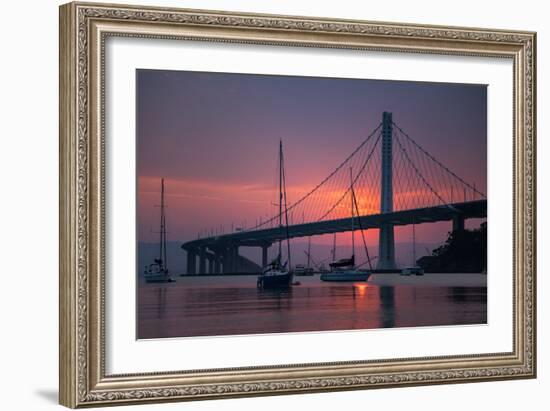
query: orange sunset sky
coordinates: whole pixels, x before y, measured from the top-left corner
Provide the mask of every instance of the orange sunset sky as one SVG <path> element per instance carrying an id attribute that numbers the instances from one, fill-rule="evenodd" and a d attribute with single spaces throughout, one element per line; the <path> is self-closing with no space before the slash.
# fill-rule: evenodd
<path id="1" fill-rule="evenodd" d="M 394 122 L 439 161 L 482 193 L 486 193 L 486 87 L 482 85 L 446 84 L 390 81 L 271 76 L 169 71 L 137 70 L 137 110 L 138 238 L 140 242 L 157 242 L 158 210 L 161 177 L 165 177 L 168 232 L 168 241 L 184 242 L 205 235 L 227 233 L 237 228 L 252 227 L 276 214 L 278 194 L 278 143 L 282 139 L 284 147 L 288 202 L 293 203 L 319 183 L 345 159 L 380 123 L 383 110 L 392 112 Z M 431 195 L 428 188 L 417 182 L 408 181 L 412 172 L 395 168 L 394 175 L 394 209 L 421 205 Z M 361 214 L 379 211 L 379 159 L 371 161 L 372 165 L 354 185 Z M 417 241 L 434 244 L 444 241 L 451 223 L 436 223 L 416 226 Z M 315 207 L 332 204 L 344 195 L 345 185 L 334 185 L 319 193 Z M 452 192 L 444 179 L 432 183 L 443 198 L 474 199 L 474 192 Z M 346 198 L 329 214 L 332 218 L 350 216 L 350 200 Z M 314 218 L 314 212 L 305 207 L 290 214 L 293 223 Z M 411 242 L 411 227 L 396 227 L 396 242 Z M 378 245 L 377 229 L 366 232 L 368 245 Z M 331 244 L 333 236 L 314 237 L 312 242 Z M 339 245 L 350 243 L 350 234 L 338 234 Z M 469 221 L 468 226 L 478 226 L 480 221 Z"/>

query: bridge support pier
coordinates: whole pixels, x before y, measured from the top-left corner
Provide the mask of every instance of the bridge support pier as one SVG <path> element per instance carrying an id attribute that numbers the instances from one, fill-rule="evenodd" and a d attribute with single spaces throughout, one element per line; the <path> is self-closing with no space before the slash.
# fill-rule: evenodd
<path id="1" fill-rule="evenodd" d="M 394 229 L 393 225 L 387 225 L 381 226 L 379 233 L 379 253 L 378 258 L 377 269 L 396 269 L 395 257 L 394 240 Z"/>
<path id="2" fill-rule="evenodd" d="M 216 253 L 214 256 L 214 273 L 219 274 L 221 271 L 221 261 L 220 254 Z"/>
<path id="3" fill-rule="evenodd" d="M 393 212 L 393 168 L 392 164 L 393 160 L 393 128 L 392 113 L 384 112 L 382 120 L 381 174 L 381 213 L 389 213 Z M 393 224 L 386 224 L 380 227 L 379 236 L 379 248 L 377 269 L 396 269 L 395 256 L 394 229 Z"/>
<path id="4" fill-rule="evenodd" d="M 239 272 L 240 268 L 239 259 L 239 255 L 238 251 L 239 249 L 238 245 L 234 245 L 231 249 L 232 259 L 232 272 L 237 273 L 235 272 Z"/>
<path id="5" fill-rule="evenodd" d="M 229 248 L 228 246 L 224 251 L 224 272 L 227 273 L 232 273 L 233 271 L 233 257 L 230 246 Z"/>
<path id="6" fill-rule="evenodd" d="M 187 274 L 196 274 L 196 255 L 197 257 L 196 251 L 192 250 L 187 250 Z"/>
<path id="7" fill-rule="evenodd" d="M 453 224 L 452 228 L 453 232 L 458 231 L 463 231 L 465 228 L 465 219 L 463 215 L 458 214 L 453 217 Z"/>
<path id="8" fill-rule="evenodd" d="M 220 250 L 220 258 L 222 267 L 221 268 L 222 273 L 228 273 L 228 257 L 227 250 L 225 247 Z"/>
<path id="9" fill-rule="evenodd" d="M 208 273 L 210 274 L 214 274 L 214 259 L 212 258 L 208 258 Z"/>
<path id="10" fill-rule="evenodd" d="M 200 247 L 199 252 L 199 274 L 205 274 L 206 272 L 206 247 Z"/>
<path id="11" fill-rule="evenodd" d="M 223 273 L 236 273 L 239 269 L 239 265 L 238 261 L 239 257 L 238 252 L 238 245 L 231 244 L 224 248 L 223 253 Z"/>

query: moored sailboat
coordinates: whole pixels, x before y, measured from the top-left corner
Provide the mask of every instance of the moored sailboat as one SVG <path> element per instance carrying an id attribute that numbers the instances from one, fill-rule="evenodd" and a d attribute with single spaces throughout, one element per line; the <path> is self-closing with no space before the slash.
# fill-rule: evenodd
<path id="1" fill-rule="evenodd" d="M 329 264 L 331 268 L 331 271 L 327 273 L 323 273 L 320 277 L 322 281 L 342 282 L 357 281 L 367 281 L 371 274 L 369 271 L 362 271 L 357 269 L 355 265 L 355 258 L 353 254 L 352 257 L 348 259 L 341 259 Z"/>
<path id="2" fill-rule="evenodd" d="M 290 245 L 288 233 L 288 217 L 286 195 L 286 183 L 284 169 L 284 162 L 282 142 L 280 140 L 279 151 L 279 229 L 284 230 L 287 244 L 287 262 L 282 264 L 282 238 L 278 242 L 278 255 L 271 263 L 264 267 L 262 272 L 257 279 L 257 286 L 264 289 L 275 288 L 289 288 L 292 284 L 293 274 L 290 270 Z M 283 226 L 283 202 L 284 206 L 285 223 Z"/>
<path id="3" fill-rule="evenodd" d="M 170 276 L 167 264 L 166 235 L 166 218 L 165 213 L 164 190 L 164 179 L 161 179 L 161 193 L 160 216 L 160 229 L 159 234 L 160 234 L 159 257 L 155 258 L 153 263 L 146 266 L 144 272 L 145 281 L 149 283 L 157 283 L 172 282 L 174 281 Z"/>
<path id="4" fill-rule="evenodd" d="M 413 263 L 411 266 L 405 267 L 402 269 L 400 274 L 404 276 L 415 275 L 419 276 L 424 275 L 424 269 L 416 264 L 416 244 L 415 225 L 413 221 L 412 230 L 412 236 L 413 242 L 412 255 L 413 253 L 412 262 Z"/>
<path id="5" fill-rule="evenodd" d="M 291 286 L 292 282 L 292 274 L 286 267 L 286 263 L 284 264 L 281 263 L 281 256 L 279 255 L 275 259 L 264 268 L 262 272 L 258 277 L 257 282 L 257 287 L 266 289 L 270 288 L 287 288 Z"/>
<path id="6" fill-rule="evenodd" d="M 308 250 L 304 252 L 307 257 L 307 265 L 300 264 L 296 264 L 295 268 L 294 269 L 294 275 L 299 276 L 310 276 L 314 275 L 314 269 L 311 265 L 312 258 L 311 255 L 311 237 L 308 237 Z"/>
<path id="7" fill-rule="evenodd" d="M 352 171 L 350 167 L 350 177 L 351 183 L 350 187 L 351 205 L 351 224 L 352 246 L 352 254 L 350 258 L 346 258 L 335 261 L 329 264 L 331 271 L 327 273 L 323 273 L 319 278 L 323 281 L 342 282 L 359 281 L 367 281 L 372 272 L 368 271 L 358 270 L 355 264 L 355 257 L 354 222 L 355 214 L 354 210 L 357 209 L 357 213 L 359 214 L 353 187 L 353 180 Z M 365 244 L 364 243 L 368 259 L 368 251 Z M 335 254 L 335 248 L 334 246 L 333 255 Z M 370 265 L 370 257 L 368 261 Z"/>

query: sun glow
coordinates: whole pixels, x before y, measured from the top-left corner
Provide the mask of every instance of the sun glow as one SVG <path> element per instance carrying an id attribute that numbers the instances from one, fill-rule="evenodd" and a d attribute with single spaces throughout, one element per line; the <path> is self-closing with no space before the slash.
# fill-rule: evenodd
<path id="1" fill-rule="evenodd" d="M 357 293 L 359 297 L 363 297 L 362 298 L 366 296 L 367 290 L 370 286 L 366 283 L 354 283 L 353 286 Z"/>

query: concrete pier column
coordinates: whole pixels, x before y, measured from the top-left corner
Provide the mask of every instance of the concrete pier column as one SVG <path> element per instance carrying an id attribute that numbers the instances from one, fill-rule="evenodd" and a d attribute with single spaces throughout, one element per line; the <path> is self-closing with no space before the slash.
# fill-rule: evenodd
<path id="1" fill-rule="evenodd" d="M 452 228 L 453 232 L 458 231 L 463 231 L 465 227 L 465 220 L 463 215 L 459 214 L 458 214 L 453 217 L 453 224 Z"/>
<path id="2" fill-rule="evenodd" d="M 394 228 L 392 224 L 388 224 L 381 227 L 379 233 L 379 254 L 378 258 L 377 269 L 396 269 L 395 257 L 394 240 Z"/>
<path id="3" fill-rule="evenodd" d="M 228 246 L 223 248 L 222 255 L 223 273 L 227 273 L 226 274 L 231 272 L 231 257 Z"/>
<path id="4" fill-rule="evenodd" d="M 386 213 L 393 212 L 393 139 L 393 128 L 392 113 L 384 112 L 382 122 L 381 172 L 381 213 Z M 394 229 L 393 224 L 385 224 L 380 228 L 379 235 L 379 248 L 377 269 L 396 269 L 395 256 Z"/>
<path id="5" fill-rule="evenodd" d="M 199 274 L 205 274 L 206 272 L 206 247 L 200 247 L 199 252 Z"/>
<path id="6" fill-rule="evenodd" d="M 264 268 L 267 266 L 268 262 L 268 250 L 270 246 L 269 245 L 265 245 L 261 247 L 262 249 L 262 268 Z"/>
<path id="7" fill-rule="evenodd" d="M 193 250 L 187 250 L 187 274 L 196 274 L 196 259 L 197 253 Z"/>
<path id="8" fill-rule="evenodd" d="M 216 253 L 214 259 L 214 273 L 218 274 L 221 273 L 221 258 L 220 254 Z"/>
<path id="9" fill-rule="evenodd" d="M 214 274 L 214 259 L 212 258 L 208 258 L 208 270 L 209 274 Z"/>
<path id="10" fill-rule="evenodd" d="M 233 246 L 231 250 L 232 256 L 232 265 L 233 271 L 234 273 L 239 272 L 240 268 L 239 260 L 239 256 L 238 251 L 239 247 L 236 245 L 234 246 Z"/>

